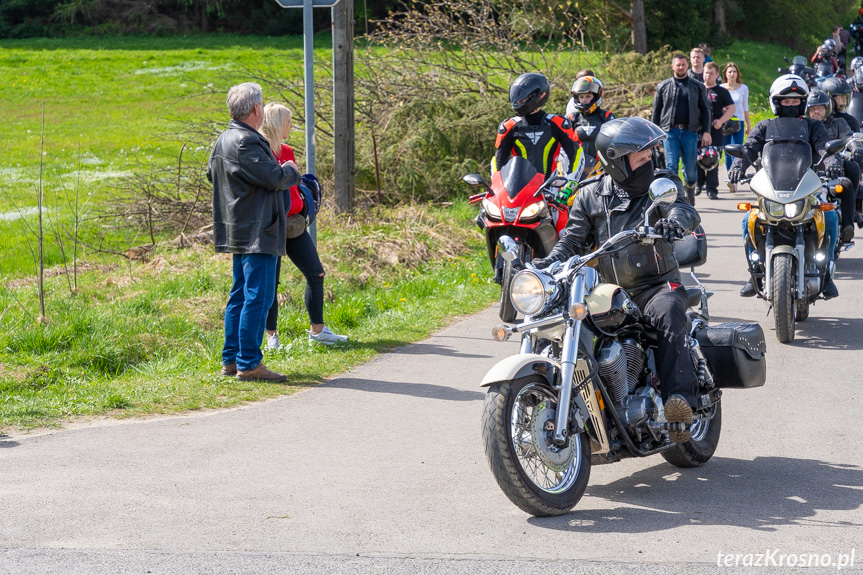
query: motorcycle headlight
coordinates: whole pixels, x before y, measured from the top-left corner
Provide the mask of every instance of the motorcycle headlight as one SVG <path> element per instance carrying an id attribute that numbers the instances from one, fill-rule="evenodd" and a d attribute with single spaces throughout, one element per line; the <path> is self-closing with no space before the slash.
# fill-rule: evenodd
<path id="1" fill-rule="evenodd" d="M 520 215 L 520 219 L 525 220 L 534 218 L 541 213 L 546 206 L 544 201 L 539 201 L 529 205 L 523 209 Z"/>
<path id="2" fill-rule="evenodd" d="M 510 295 L 514 308 L 525 316 L 530 316 L 534 315 L 542 310 L 546 301 L 547 295 L 544 283 L 536 273 L 528 270 L 522 270 L 515 275 L 510 286 Z"/>
<path id="3" fill-rule="evenodd" d="M 501 211 L 499 207 L 487 198 L 482 200 L 482 206 L 490 216 L 496 219 L 501 219 Z"/>
<path id="4" fill-rule="evenodd" d="M 795 202 L 784 205 L 784 213 L 786 217 L 790 218 L 794 218 L 801 214 L 804 208 L 805 200 L 800 200 Z"/>
<path id="5" fill-rule="evenodd" d="M 768 200 L 764 200 L 764 211 L 768 213 L 771 217 L 780 218 L 785 215 L 785 207 L 782 203 L 775 202 Z"/>

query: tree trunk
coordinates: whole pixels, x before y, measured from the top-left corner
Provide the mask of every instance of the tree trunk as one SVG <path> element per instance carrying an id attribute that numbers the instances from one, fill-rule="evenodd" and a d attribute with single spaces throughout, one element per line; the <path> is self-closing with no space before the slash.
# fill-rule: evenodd
<path id="1" fill-rule="evenodd" d="M 632 38 L 633 48 L 637 53 L 646 54 L 647 50 L 646 25 L 643 0 L 632 0 L 631 4 L 632 26 Z"/>
<path id="2" fill-rule="evenodd" d="M 717 24 L 720 32 L 727 35 L 726 12 L 726 0 L 717 0 L 715 6 L 714 15 L 715 21 Z"/>

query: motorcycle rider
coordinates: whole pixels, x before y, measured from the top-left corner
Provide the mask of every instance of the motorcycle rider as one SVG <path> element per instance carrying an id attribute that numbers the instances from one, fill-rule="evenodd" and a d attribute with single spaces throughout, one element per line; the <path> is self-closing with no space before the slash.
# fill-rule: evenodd
<path id="1" fill-rule="evenodd" d="M 755 160 L 767 142 L 778 140 L 787 140 L 805 141 L 813 148 L 813 158 L 818 158 L 829 141 L 827 131 L 822 122 L 804 117 L 809 90 L 805 81 L 797 75 L 787 74 L 776 79 L 771 86 L 769 93 L 769 101 L 772 112 L 777 118 L 762 120 L 754 127 L 743 147 L 746 156 Z M 831 266 L 838 235 L 838 218 L 833 211 L 824 212 L 826 233 L 830 242 L 828 253 L 828 270 Z M 844 172 L 840 160 L 832 155 L 828 155 L 822 160 L 829 178 L 841 178 Z M 743 158 L 735 158 L 728 173 L 730 183 L 737 184 L 742 176 L 748 164 Z M 838 296 L 838 291 L 829 272 L 826 277 L 822 293 L 826 300 Z M 751 277 L 740 291 L 741 297 L 752 297 L 758 293 Z M 743 218 L 743 233 L 748 262 L 752 246 L 748 238 L 748 214 Z"/>
<path id="2" fill-rule="evenodd" d="M 658 207 L 652 214 L 655 231 L 664 237 L 651 245 L 636 243 L 615 254 L 599 258 L 599 273 L 607 280 L 621 285 L 641 310 L 646 324 L 658 331 L 657 369 L 668 422 L 692 423 L 697 381 L 688 352 L 689 322 L 686 315 L 687 297 L 672 249 L 672 241 L 693 230 L 700 222 L 700 216 L 680 192 L 675 203 Z M 601 125 L 595 144 L 605 173 L 584 182 L 571 208 L 565 234 L 548 256 L 533 263 L 539 267 L 592 251 L 592 246 L 601 244 L 616 233 L 642 226 L 645 211 L 651 202 L 647 194 L 655 175 L 651 151 L 668 136 L 654 124 L 642 118 L 633 117 L 612 120 Z M 670 432 L 672 441 L 683 442 L 690 440 L 690 431 Z M 659 173 L 663 178 L 667 172 L 662 169 Z"/>
<path id="3" fill-rule="evenodd" d="M 839 71 L 839 63 L 835 56 L 835 43 L 832 39 L 828 39 L 820 46 L 816 50 L 811 59 L 812 64 L 817 64 L 825 61 L 831 65 L 832 73 L 835 74 Z"/>
<path id="4" fill-rule="evenodd" d="M 846 121 L 852 132 L 860 132 L 860 123 L 855 117 L 846 112 L 852 92 L 852 88 L 845 79 L 838 77 L 832 77 L 824 80 L 820 88 L 831 97 L 833 106 L 833 115 Z"/>
<path id="5" fill-rule="evenodd" d="M 565 153 L 569 164 L 562 166 L 566 173 L 572 164 L 580 147 L 580 143 L 569 121 L 563 116 L 545 113 L 541 108 L 549 99 L 550 86 L 545 76 L 538 73 L 527 73 L 519 76 L 510 87 L 510 103 L 517 116 L 503 121 L 499 126 L 495 146 L 495 154 L 492 166 L 492 173 L 501 169 L 512 156 L 519 155 L 530 161 L 537 171 L 549 177 L 557 167 L 561 150 Z"/>
<path id="6" fill-rule="evenodd" d="M 593 76 L 583 76 L 573 83 L 571 92 L 572 96 L 566 107 L 565 116 L 570 122 L 574 129 L 583 128 L 589 135 L 606 122 L 617 118 L 612 112 L 601 108 L 604 87 L 601 81 Z M 591 156 L 597 155 L 592 139 L 581 143 L 585 152 Z"/>
<path id="7" fill-rule="evenodd" d="M 822 90 L 813 89 L 807 99 L 807 117 L 823 122 L 827 131 L 830 140 L 837 139 L 845 140 L 853 135 L 852 131 L 844 119 L 836 117 L 832 112 L 832 99 Z M 840 237 L 843 243 L 852 241 L 854 234 L 854 222 L 856 198 L 856 191 L 859 187 L 861 173 L 859 165 L 853 160 L 841 160 L 844 173 L 852 183 L 853 187 L 845 193 L 839 194 L 842 212 Z M 859 157 L 859 152 L 855 150 L 854 154 Z"/>

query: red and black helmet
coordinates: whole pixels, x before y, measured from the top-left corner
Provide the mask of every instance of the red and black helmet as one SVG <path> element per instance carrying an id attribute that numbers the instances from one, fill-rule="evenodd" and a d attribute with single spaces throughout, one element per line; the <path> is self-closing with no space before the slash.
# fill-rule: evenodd
<path id="1" fill-rule="evenodd" d="M 698 149 L 697 156 L 697 164 L 705 171 L 709 171 L 717 168 L 719 165 L 721 157 L 721 152 L 719 147 L 710 145 L 712 146 L 703 146 Z"/>

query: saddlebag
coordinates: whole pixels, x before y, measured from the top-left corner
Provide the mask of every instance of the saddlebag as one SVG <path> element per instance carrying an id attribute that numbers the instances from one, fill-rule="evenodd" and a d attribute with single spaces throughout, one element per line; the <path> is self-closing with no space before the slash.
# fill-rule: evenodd
<path id="1" fill-rule="evenodd" d="M 720 388 L 749 388 L 763 386 L 766 380 L 766 345 L 764 333 L 760 325 L 756 323 L 724 323 L 699 330 L 694 334 L 708 363 L 716 385 Z"/>

